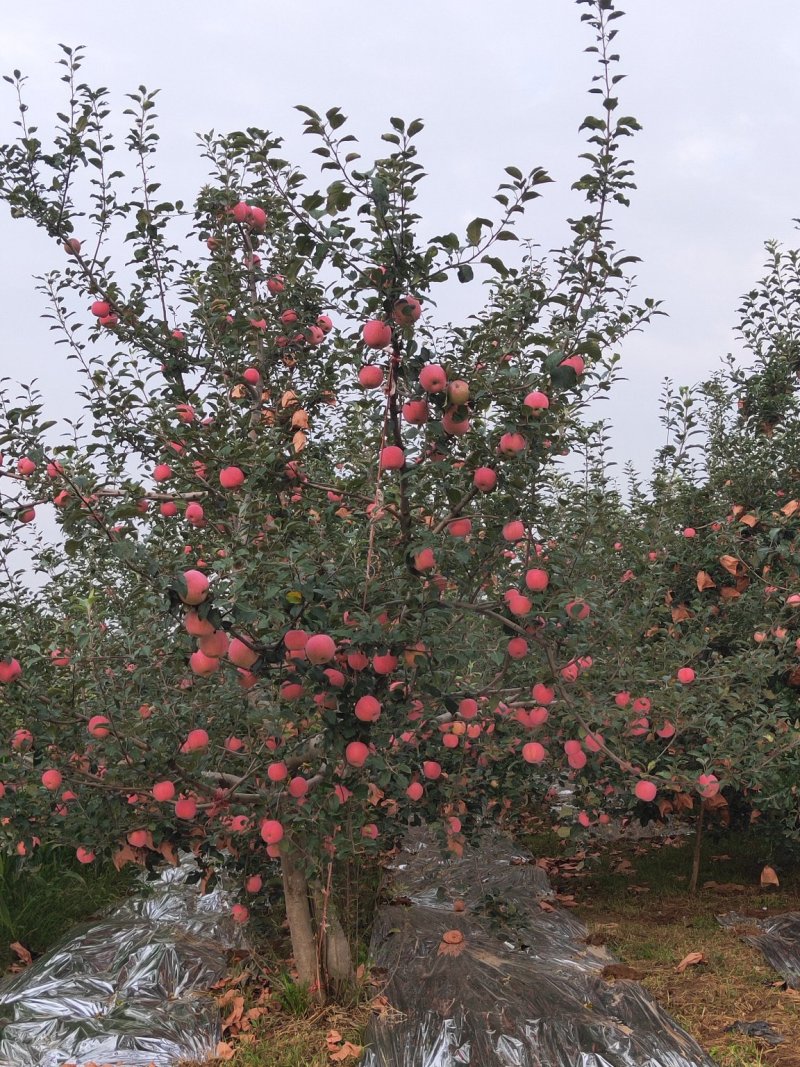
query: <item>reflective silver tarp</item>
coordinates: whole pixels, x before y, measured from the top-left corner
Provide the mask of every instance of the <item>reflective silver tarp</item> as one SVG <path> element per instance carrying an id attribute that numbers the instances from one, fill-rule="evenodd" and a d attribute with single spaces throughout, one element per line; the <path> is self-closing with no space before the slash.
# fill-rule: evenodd
<path id="1" fill-rule="evenodd" d="M 543 910 L 539 903 L 552 895 L 546 875 L 503 838 L 488 837 L 479 848 L 465 850 L 463 858 L 447 858 L 422 834 L 414 837 L 397 859 L 392 886 L 393 901 L 380 909 L 372 938 L 371 957 L 388 974 L 387 997 L 394 1010 L 376 1018 L 367 1035 L 368 1050 L 362 1067 L 712 1067 L 714 1063 L 637 982 L 604 980 L 602 970 L 614 960 L 602 949 L 587 945 L 585 927 L 562 910 Z"/>
<path id="2" fill-rule="evenodd" d="M 791 988 L 800 989 L 800 911 L 760 917 L 748 917 L 735 913 L 730 913 L 717 917 L 718 922 L 724 927 L 733 929 L 744 942 L 760 950 L 768 962 L 784 979 Z"/>
<path id="3" fill-rule="evenodd" d="M 205 1059 L 214 1053 L 220 1037 L 219 1011 L 213 997 L 203 994 L 226 973 L 227 951 L 241 942 L 230 916 L 230 900 L 221 888 L 206 894 L 188 880 L 197 866 L 189 855 L 141 894 L 130 898 L 106 918 L 77 928 L 45 955 L 0 987 L 0 1067 L 61 1067 L 66 1063 L 123 1064 L 127 1067 L 170 1067 L 182 1059 Z"/>

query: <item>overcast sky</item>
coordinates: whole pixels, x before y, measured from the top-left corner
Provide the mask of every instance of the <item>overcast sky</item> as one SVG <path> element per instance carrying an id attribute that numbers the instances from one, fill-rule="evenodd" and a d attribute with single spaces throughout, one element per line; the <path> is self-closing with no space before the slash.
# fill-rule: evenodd
<path id="1" fill-rule="evenodd" d="M 459 228 L 488 207 L 505 164 L 545 166 L 556 180 L 530 213 L 525 230 L 546 249 L 565 240 L 564 217 L 576 208 L 567 190 L 580 171 L 576 155 L 584 148 L 577 129 L 593 98 L 586 95 L 593 61 L 581 51 L 591 41 L 571 0 L 407 0 L 402 6 L 350 0 L 259 0 L 173 2 L 141 0 L 104 4 L 39 0 L 26 4 L 3 4 L 0 73 L 19 67 L 30 77 L 27 95 L 34 120 L 46 131 L 62 102 L 57 43 L 88 45 L 85 80 L 108 86 L 121 111 L 125 94 L 140 84 L 161 88 L 162 179 L 166 196 L 190 199 L 205 176 L 195 145 L 195 131 L 259 126 L 285 135 L 293 158 L 308 152 L 293 105 L 341 106 L 366 148 L 375 145 L 389 115 L 424 118 L 427 127 L 419 143 L 428 178 L 422 205 L 430 234 Z M 633 458 L 641 468 L 661 441 L 657 400 L 663 376 L 690 384 L 715 367 L 721 355 L 736 348 L 733 330 L 738 298 L 760 274 L 764 239 L 799 240 L 791 220 L 799 215 L 800 5 L 794 0 L 629 0 L 619 34 L 622 112 L 638 117 L 645 129 L 632 143 L 639 189 L 617 226 L 620 245 L 644 259 L 638 270 L 641 294 L 663 299 L 670 316 L 658 321 L 623 349 L 626 382 L 606 408 L 614 423 L 619 459 Z M 0 374 L 40 378 L 52 410 L 68 410 L 73 373 L 52 343 L 31 276 L 61 263 L 56 246 L 0 211 Z M 0 84 L 0 143 L 9 139 L 14 113 L 12 93 Z"/>

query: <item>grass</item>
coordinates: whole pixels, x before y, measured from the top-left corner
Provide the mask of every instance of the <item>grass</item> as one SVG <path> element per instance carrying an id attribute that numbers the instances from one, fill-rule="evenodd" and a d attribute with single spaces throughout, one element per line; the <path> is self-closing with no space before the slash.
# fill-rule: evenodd
<path id="1" fill-rule="evenodd" d="M 133 876 L 130 868 L 118 873 L 111 865 L 82 866 L 65 849 L 41 848 L 31 857 L 22 858 L 0 854 L 0 970 L 4 970 L 17 958 L 9 947 L 12 942 L 19 942 L 35 956 L 45 951 L 74 925 L 97 914 L 124 896 L 131 887 Z"/>
<path id="2" fill-rule="evenodd" d="M 332 1067 L 326 1039 L 331 1030 L 337 1030 L 344 1040 L 361 1046 L 369 1012 L 331 1008 L 319 1011 L 302 1018 L 292 1017 L 272 1018 L 269 1025 L 255 1031 L 253 1044 L 238 1044 L 232 1067 Z M 348 1057 L 344 1067 L 355 1067 L 358 1059 Z"/>
<path id="3" fill-rule="evenodd" d="M 604 942 L 614 957 L 643 974 L 642 983 L 708 1052 L 721 1067 L 800 1067 L 800 995 L 782 988 L 781 980 L 758 951 L 745 945 L 734 932 L 718 926 L 715 915 L 736 910 L 752 916 L 800 909 L 800 867 L 787 862 L 784 869 L 779 865 L 780 888 L 764 892 L 758 879 L 765 860 L 776 862 L 774 855 L 764 854 L 764 839 L 754 832 L 712 833 L 703 842 L 700 889 L 694 897 L 687 893 L 694 837 L 650 839 L 635 842 L 599 841 L 584 852 L 568 858 L 555 835 L 536 835 L 525 842 L 537 856 L 553 857 L 550 879 L 558 893 L 574 898 L 576 915 L 588 925 L 593 940 Z M 725 1031 L 735 1021 L 767 1021 L 787 1039 L 784 1044 L 772 1047 L 760 1040 Z M 702 952 L 707 962 L 676 975 L 675 966 L 690 952 Z"/>

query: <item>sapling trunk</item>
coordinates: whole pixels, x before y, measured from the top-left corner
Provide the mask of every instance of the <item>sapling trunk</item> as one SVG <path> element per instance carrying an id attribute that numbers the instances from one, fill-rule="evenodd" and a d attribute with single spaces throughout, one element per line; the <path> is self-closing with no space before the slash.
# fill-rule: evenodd
<path id="1" fill-rule="evenodd" d="M 701 799 L 695 825 L 695 837 L 691 875 L 688 890 L 690 894 L 694 895 L 697 890 L 701 862 L 702 836 L 704 820 L 705 804 L 705 800 Z"/>

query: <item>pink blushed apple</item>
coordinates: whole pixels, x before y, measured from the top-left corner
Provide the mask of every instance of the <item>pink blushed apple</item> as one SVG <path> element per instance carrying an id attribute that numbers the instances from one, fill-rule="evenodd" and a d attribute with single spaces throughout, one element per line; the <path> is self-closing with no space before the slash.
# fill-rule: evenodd
<path id="1" fill-rule="evenodd" d="M 362 337 L 365 345 L 370 348 L 383 349 L 391 343 L 392 335 L 391 327 L 381 320 L 371 320 L 364 324 L 362 331 Z"/>

